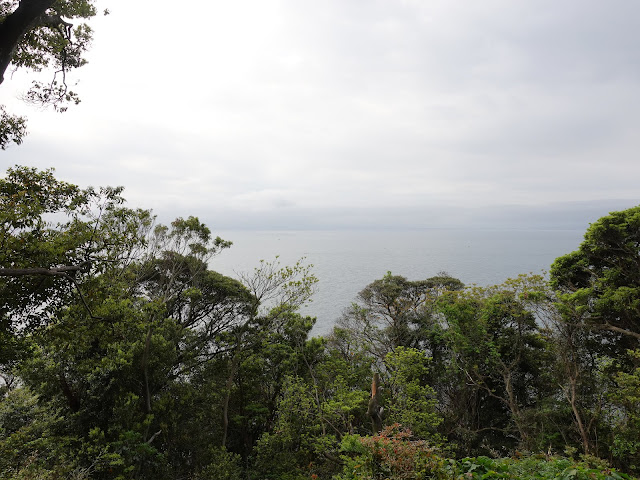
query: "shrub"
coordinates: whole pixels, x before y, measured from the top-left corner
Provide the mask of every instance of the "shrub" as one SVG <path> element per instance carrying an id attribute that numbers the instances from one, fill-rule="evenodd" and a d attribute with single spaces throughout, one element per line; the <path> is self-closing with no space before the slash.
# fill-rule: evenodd
<path id="1" fill-rule="evenodd" d="M 397 480 L 430 479 L 447 479 L 452 478 L 447 470 L 445 459 L 438 455 L 435 450 L 423 440 L 412 440 L 411 430 L 403 429 L 398 423 L 384 429 L 379 435 L 363 437 L 356 435 L 346 435 L 341 442 L 342 459 L 345 463 L 342 473 L 334 478 L 338 480 L 363 480 L 380 479 Z"/>

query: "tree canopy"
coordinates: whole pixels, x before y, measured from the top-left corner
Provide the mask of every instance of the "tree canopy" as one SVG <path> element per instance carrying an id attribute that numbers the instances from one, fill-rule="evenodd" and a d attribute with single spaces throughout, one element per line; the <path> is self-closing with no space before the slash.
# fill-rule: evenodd
<path id="1" fill-rule="evenodd" d="M 65 111 L 69 103 L 76 104 L 80 101 L 76 92 L 72 90 L 67 76 L 70 71 L 86 64 L 85 55 L 92 38 L 92 30 L 85 21 L 96 15 L 97 11 L 92 0 L 2 0 L 0 4 L 0 85 L 4 82 L 8 68 L 25 69 L 37 72 L 44 70 L 52 71 L 49 80 L 45 82 L 34 80 L 25 96 L 26 101 L 42 106 L 52 106 L 60 111 Z M 0 105 L 0 148 L 4 149 L 11 143 L 20 144 L 26 132 L 26 119 L 8 113 L 4 107 Z"/>
<path id="2" fill-rule="evenodd" d="M 598 328 L 608 332 L 625 348 L 637 347 L 640 333 L 640 206 L 626 210 L 612 213 L 591 224 L 586 233 L 583 242 L 578 250 L 557 259 L 552 265 L 551 274 L 553 285 L 565 293 L 567 301 L 571 301 L 581 312 L 585 321 L 593 328 Z"/>

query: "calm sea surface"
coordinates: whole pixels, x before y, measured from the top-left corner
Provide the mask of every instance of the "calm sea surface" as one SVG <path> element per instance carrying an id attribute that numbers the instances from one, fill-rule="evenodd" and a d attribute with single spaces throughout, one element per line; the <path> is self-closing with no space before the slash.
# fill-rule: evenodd
<path id="1" fill-rule="evenodd" d="M 574 230 L 490 230 L 435 229 L 416 231 L 224 231 L 215 233 L 234 245 L 212 260 L 211 269 L 235 278 L 239 272 L 252 272 L 261 259 L 272 261 L 277 254 L 282 265 L 292 265 L 302 257 L 314 266 L 313 271 L 319 280 L 313 302 L 304 308 L 303 313 L 318 318 L 313 334 L 320 335 L 328 333 L 343 310 L 354 301 L 358 292 L 371 282 L 382 277 L 388 271 L 412 280 L 424 279 L 445 271 L 467 284 L 490 285 L 500 283 L 521 273 L 540 273 L 547 270 L 555 258 L 578 248 L 585 231 Z"/>

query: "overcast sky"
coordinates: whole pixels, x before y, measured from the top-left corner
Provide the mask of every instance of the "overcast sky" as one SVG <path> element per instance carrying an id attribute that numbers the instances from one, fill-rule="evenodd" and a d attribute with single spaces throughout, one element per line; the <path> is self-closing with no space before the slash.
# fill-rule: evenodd
<path id="1" fill-rule="evenodd" d="M 56 168 L 58 177 L 82 185 L 123 185 L 130 205 L 154 209 L 161 216 L 198 214 L 215 228 L 317 228 L 385 226 L 521 226 L 534 221 L 543 226 L 575 228 L 610 211 L 640 204 L 640 3 L 632 0 L 233 0 L 196 0 L 183 4 L 161 0 L 105 0 L 96 4 L 112 13 L 92 20 L 95 36 L 87 65 L 72 74 L 83 102 L 64 114 L 35 110 L 16 99 L 30 84 L 30 77 L 17 73 L 1 86 L 0 99 L 14 112 L 28 115 L 30 133 L 23 144 L 0 153 L 4 167 L 16 164 Z"/>

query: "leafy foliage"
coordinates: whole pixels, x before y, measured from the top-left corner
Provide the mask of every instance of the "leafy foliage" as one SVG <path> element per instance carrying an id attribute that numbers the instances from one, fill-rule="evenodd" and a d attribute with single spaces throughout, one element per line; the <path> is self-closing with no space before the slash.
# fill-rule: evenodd
<path id="1" fill-rule="evenodd" d="M 633 471 L 640 471 L 640 367 L 636 367 L 630 374 L 623 371 L 618 372 L 615 377 L 616 388 L 611 390 L 610 399 L 618 410 L 618 414 L 614 419 L 614 427 L 613 452 L 615 456 L 622 461 L 624 466 Z M 633 359 L 640 360 L 640 350 L 628 352 Z"/>
<path id="2" fill-rule="evenodd" d="M 492 459 L 485 456 L 461 459 L 457 464 L 457 479 L 480 479 L 484 480 L 497 479 L 519 479 L 523 480 L 534 479 L 579 480 L 624 480 L 633 478 L 628 475 L 607 467 L 600 462 L 594 462 L 589 459 L 578 461 L 561 457 L 547 457 L 543 456 L 518 458 Z"/>
<path id="3" fill-rule="evenodd" d="M 26 125 L 26 120 L 24 117 L 20 117 L 7 113 L 5 107 L 0 105 L 0 149 L 4 150 L 12 143 L 19 145 L 22 143 L 23 139 L 27 132 Z"/>
<path id="4" fill-rule="evenodd" d="M 565 301 L 573 303 L 578 311 L 585 313 L 584 320 L 588 326 L 599 329 L 608 342 L 615 343 L 620 350 L 636 347 L 640 336 L 640 331 L 637 320 L 640 315 L 640 244 L 640 207 L 635 207 L 624 211 L 611 213 L 591 225 L 585 235 L 585 240 L 577 251 L 559 258 L 553 264 L 551 270 L 552 283 L 565 294 Z"/>
<path id="5" fill-rule="evenodd" d="M 420 438 L 437 441 L 436 428 L 442 421 L 436 409 L 437 403 L 435 391 L 426 382 L 430 359 L 421 352 L 415 349 L 408 349 L 404 347 L 398 347 L 388 354 L 385 363 L 389 373 L 389 378 L 387 382 L 390 392 L 390 399 L 388 421 L 407 427 Z"/>

